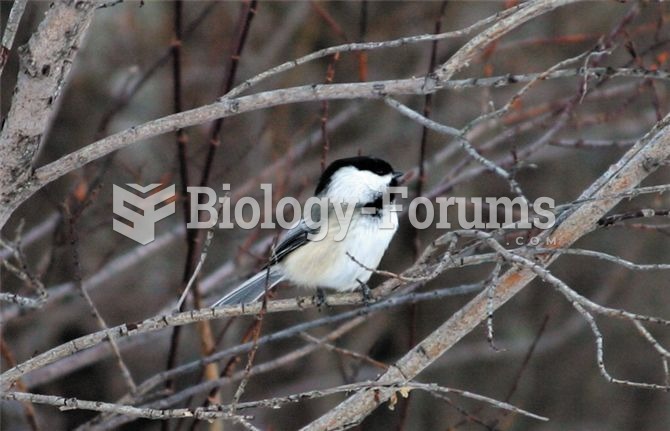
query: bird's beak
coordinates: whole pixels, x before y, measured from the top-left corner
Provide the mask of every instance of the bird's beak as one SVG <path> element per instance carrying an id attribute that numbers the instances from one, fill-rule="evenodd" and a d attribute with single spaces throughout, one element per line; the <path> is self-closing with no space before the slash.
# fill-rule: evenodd
<path id="1" fill-rule="evenodd" d="M 399 171 L 395 171 L 397 172 L 394 172 L 392 177 L 396 185 L 401 185 L 404 181 L 403 182 L 405 174 L 405 173 Z"/>

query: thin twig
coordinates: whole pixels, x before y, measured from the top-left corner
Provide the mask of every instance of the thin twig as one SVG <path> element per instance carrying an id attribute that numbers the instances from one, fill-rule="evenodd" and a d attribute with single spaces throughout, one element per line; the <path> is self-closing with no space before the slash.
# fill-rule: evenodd
<path id="1" fill-rule="evenodd" d="M 185 301 L 192 286 L 195 282 L 199 276 L 207 256 L 210 245 L 214 235 L 214 230 L 212 226 L 207 232 L 204 245 L 198 263 L 195 268 L 192 275 L 182 293 L 178 301 L 176 306 L 176 310 L 182 310 L 184 301 Z"/>
<path id="2" fill-rule="evenodd" d="M 260 407 L 273 408 L 278 408 L 284 405 L 299 402 L 303 400 L 318 398 L 335 394 L 352 392 L 364 389 L 369 389 L 384 388 L 392 390 L 405 397 L 413 390 L 421 390 L 430 393 L 435 393 L 454 394 L 486 403 L 500 409 L 519 414 L 541 421 L 547 421 L 550 419 L 529 412 L 501 401 L 467 391 L 445 387 L 432 383 L 407 382 L 403 381 L 382 383 L 373 381 L 366 381 L 320 390 L 313 390 L 283 397 L 279 397 L 239 404 L 237 409 L 244 409 Z M 224 406 L 220 406 L 225 411 L 230 410 Z"/>
<path id="3" fill-rule="evenodd" d="M 226 384 L 235 382 L 240 380 L 245 376 L 245 371 L 240 371 L 229 377 L 224 375 L 216 382 L 206 382 L 196 385 L 201 387 L 192 387 L 152 404 L 152 406 L 161 406 L 160 408 L 168 407 L 181 402 L 185 399 L 191 397 L 195 394 L 209 391 L 216 387 L 221 387 Z M 310 344 L 261 364 L 253 366 L 249 374 L 255 376 L 261 374 L 270 372 L 294 362 L 306 356 L 319 349 L 320 344 Z M 358 317 L 347 321 L 321 339 L 324 341 L 334 341 L 362 324 L 366 320 L 362 317 Z M 117 416 L 117 417 L 100 421 L 94 421 L 95 426 L 78 429 L 78 431 L 89 430 L 99 430 L 116 429 L 121 425 L 130 421 L 127 417 Z M 147 390 L 153 387 L 154 383 L 150 379 L 145 382 Z M 145 388 L 145 383 L 140 386 Z"/>
<path id="4" fill-rule="evenodd" d="M 218 118 L 222 118 L 280 105 L 309 101 L 344 99 L 381 99 L 391 95 L 423 95 L 445 89 L 449 81 L 445 81 L 438 86 L 425 87 L 426 78 L 411 78 L 407 79 L 343 84 L 323 84 L 289 88 L 259 93 L 230 100 L 226 99 L 207 105 L 147 122 L 104 138 L 37 169 L 30 183 L 21 197 L 26 199 L 41 187 L 80 167 L 114 151 L 145 139 Z"/>
<path id="5" fill-rule="evenodd" d="M 99 311 L 82 282 L 82 271 L 79 250 L 79 238 L 76 224 L 85 207 L 83 205 L 72 213 L 69 207 L 65 205 L 65 210 L 68 215 L 70 244 L 73 264 L 73 279 L 76 286 L 89 308 L 100 329 L 105 330 L 110 329 Z M 129 391 L 133 394 L 136 389 L 136 385 L 131 373 L 121 354 L 120 350 L 114 338 L 108 336 L 108 341 L 112 350 L 124 381 Z"/>
<path id="6" fill-rule="evenodd" d="M 203 409 L 180 409 L 160 410 L 148 408 L 142 408 L 126 405 L 122 405 L 97 401 L 91 401 L 72 398 L 21 392 L 7 392 L 0 395 L 3 399 L 8 400 L 24 401 L 34 403 L 51 405 L 57 407 L 62 411 L 73 410 L 85 410 L 115 413 L 133 417 L 162 420 L 176 418 L 192 418 L 200 420 L 224 419 L 239 423 L 241 420 L 247 421 L 249 418 L 220 411 L 214 411 Z"/>
<path id="7" fill-rule="evenodd" d="M 53 348 L 26 361 L 6 371 L 0 375 L 0 382 L 3 387 L 10 384 L 17 379 L 31 371 L 41 368 L 58 360 L 101 343 L 109 337 L 119 339 L 160 330 L 167 327 L 180 326 L 200 321 L 226 318 L 235 316 L 250 315 L 258 315 L 263 303 L 254 303 L 219 307 L 214 309 L 209 308 L 187 311 L 176 314 L 168 314 L 156 316 L 140 322 L 123 324 L 80 337 L 69 342 Z M 480 285 L 464 286 L 463 289 L 445 289 L 438 291 L 392 297 L 340 316 L 340 320 L 363 314 L 367 314 L 391 307 L 416 301 L 430 300 L 476 290 L 480 289 Z M 307 296 L 288 299 L 267 301 L 267 313 L 303 310 L 317 308 L 321 305 L 321 301 L 316 296 Z M 332 294 L 325 297 L 329 306 L 360 305 L 368 301 L 361 293 Z"/>
<path id="8" fill-rule="evenodd" d="M 32 431 L 39 431 L 39 427 L 37 417 L 33 405 L 28 402 L 21 402 L 28 425 Z M 0 337 L 0 355 L 5 363 L 5 366 L 14 367 L 16 364 L 15 357 L 6 342 L 4 337 Z M 28 391 L 22 380 L 18 380 L 15 384 L 16 389 L 23 392 Z"/>
<path id="9" fill-rule="evenodd" d="M 382 382 L 412 379 L 483 321 L 487 314 L 487 296 L 485 292 L 479 294 L 398 361 L 388 371 L 377 379 Z M 655 170 L 654 165 L 647 169 L 650 160 L 665 160 L 670 154 L 670 116 L 665 116 L 651 131 L 595 182 L 583 192 L 580 198 L 589 198 L 625 192 L 635 187 Z M 612 199 L 597 203 L 588 203 L 568 212 L 559 219 L 556 227 L 539 235 L 539 239 L 558 248 L 566 248 L 589 231 L 591 226 L 608 211 L 618 203 L 620 199 Z M 313 431 L 358 423 L 391 396 L 391 392 L 383 390 L 374 391 L 362 390 L 302 429 Z M 500 307 L 519 292 L 538 275 L 533 269 L 524 265 L 511 268 L 501 275 L 499 286 L 496 290 L 495 307 Z M 538 260 L 534 265 L 544 267 L 552 263 L 556 256 L 549 255 Z"/>
<path id="10" fill-rule="evenodd" d="M 336 346 L 321 339 L 315 337 L 306 332 L 304 332 L 299 335 L 304 339 L 312 343 L 316 343 L 324 347 L 329 351 L 335 352 L 341 355 L 353 358 L 368 363 L 377 368 L 384 370 L 388 369 L 388 365 L 374 359 L 369 356 L 347 349 Z"/>
<path id="11" fill-rule="evenodd" d="M 23 222 L 18 227 L 13 243 L 7 242 L 0 238 L 0 246 L 6 250 L 8 254 L 12 256 L 16 262 L 16 265 L 12 264 L 8 258 L 0 260 L 0 264 L 16 277 L 35 290 L 37 294 L 37 298 L 31 298 L 21 295 L 4 292 L 0 292 L 0 301 L 15 303 L 20 307 L 35 308 L 41 308 L 46 302 L 49 296 L 48 292 L 39 278 L 32 273 L 28 267 L 27 261 L 22 249 L 22 230 Z"/>
<path id="12" fill-rule="evenodd" d="M 294 60 L 283 63 L 251 78 L 245 81 L 225 94 L 224 98 L 229 99 L 235 98 L 245 91 L 270 77 L 284 72 L 311 61 L 339 53 L 373 50 L 399 47 L 410 44 L 428 42 L 465 36 L 493 22 L 506 17 L 516 11 L 512 9 L 508 9 L 481 20 L 463 29 L 436 35 L 431 34 L 405 37 L 387 41 L 358 43 L 352 43 L 326 48 L 312 53 Z"/>
<path id="13" fill-rule="evenodd" d="M 397 101 L 391 98 L 387 97 L 383 100 L 390 106 L 409 118 L 439 133 L 454 137 L 469 156 L 508 182 L 513 192 L 526 201 L 527 201 L 517 182 L 510 173 L 486 158 L 480 155 L 477 151 L 464 136 L 463 131 L 436 122 L 420 114 Z"/>

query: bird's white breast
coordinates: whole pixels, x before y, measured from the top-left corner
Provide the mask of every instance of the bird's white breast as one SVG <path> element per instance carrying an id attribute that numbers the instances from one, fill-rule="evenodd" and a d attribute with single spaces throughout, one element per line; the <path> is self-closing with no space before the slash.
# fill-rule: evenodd
<path id="1" fill-rule="evenodd" d="M 280 264 L 287 279 L 297 285 L 314 288 L 319 287 L 330 288 L 343 291 L 353 290 L 369 280 L 372 273 L 369 269 L 376 269 L 398 227 L 397 213 L 387 210 L 382 210 L 379 216 L 359 215 L 353 217 L 347 233 L 342 241 L 334 241 L 341 228 L 336 218 L 330 216 L 328 233 L 323 240 L 308 243 L 289 254 Z"/>

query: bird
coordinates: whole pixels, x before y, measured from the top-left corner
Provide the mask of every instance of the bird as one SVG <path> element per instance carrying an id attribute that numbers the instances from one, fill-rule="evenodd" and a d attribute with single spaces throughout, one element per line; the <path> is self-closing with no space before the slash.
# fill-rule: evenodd
<path id="1" fill-rule="evenodd" d="M 387 161 L 369 156 L 356 156 L 333 161 L 322 173 L 315 188 L 314 196 L 328 202 L 325 219 L 318 214 L 311 214 L 310 220 L 303 218 L 280 237 L 265 267 L 214 303 L 211 307 L 255 302 L 280 282 L 287 282 L 296 286 L 316 290 L 322 299 L 324 289 L 346 292 L 361 289 L 365 295 L 369 295 L 368 280 L 379 264 L 398 228 L 398 215 L 394 208 L 394 202 L 403 173 L 395 170 Z M 342 204 L 341 216 L 348 205 L 353 207 L 349 222 L 342 223 L 333 205 Z"/>

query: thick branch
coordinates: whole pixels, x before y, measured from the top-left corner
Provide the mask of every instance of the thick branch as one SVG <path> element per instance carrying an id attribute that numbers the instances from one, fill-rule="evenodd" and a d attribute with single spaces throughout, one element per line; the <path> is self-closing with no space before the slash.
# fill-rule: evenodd
<path id="1" fill-rule="evenodd" d="M 552 232 L 548 231 L 540 235 L 540 244 L 546 244 L 546 248 L 566 248 L 593 229 L 605 214 L 621 201 L 621 197 L 612 197 L 630 191 L 655 170 L 670 156 L 670 115 L 668 115 L 591 186 L 579 198 L 586 202 L 572 211 L 567 211 Z M 410 380 L 436 360 L 462 338 L 487 318 L 491 310 L 490 298 L 485 290 L 478 295 L 404 356 L 377 380 L 382 383 L 396 382 L 403 379 Z M 392 396 L 393 390 L 364 390 L 354 395 L 303 429 L 308 430 L 338 429 L 347 425 L 358 423 L 377 407 Z M 493 310 L 497 309 L 513 297 L 538 275 L 531 268 L 514 267 L 501 276 L 493 298 Z M 541 256 L 538 263 L 546 267 L 553 262 L 559 254 Z"/>
<path id="2" fill-rule="evenodd" d="M 0 227 L 3 226 L 9 214 L 24 199 L 26 183 L 33 173 L 32 162 L 55 110 L 56 100 L 65 84 L 76 54 L 92 19 L 94 10 L 93 3 L 88 1 L 56 1 L 50 5 L 45 17 L 27 44 L 19 48 L 20 66 L 17 82 L 10 109 L 0 135 L 0 205 L 3 209 L 0 215 Z"/>
<path id="3" fill-rule="evenodd" d="M 579 0 L 539 0 L 505 17 L 473 39 L 460 50 L 448 61 L 434 72 L 425 77 L 364 83 L 325 85 L 311 85 L 265 92 L 234 99 L 226 97 L 215 103 L 191 110 L 161 118 L 123 131 L 89 145 L 37 170 L 34 175 L 23 179 L 7 202 L 9 205 L 0 212 L 0 226 L 4 225 L 13 210 L 40 188 L 60 177 L 96 159 L 135 142 L 197 124 L 250 111 L 298 102 L 337 99 L 380 98 L 389 95 L 417 94 L 422 95 L 429 94 L 443 88 L 454 74 L 465 67 L 488 43 L 528 20 L 562 5 L 578 1 Z"/>

